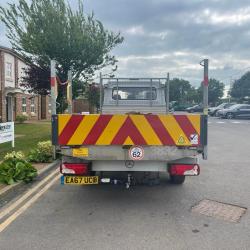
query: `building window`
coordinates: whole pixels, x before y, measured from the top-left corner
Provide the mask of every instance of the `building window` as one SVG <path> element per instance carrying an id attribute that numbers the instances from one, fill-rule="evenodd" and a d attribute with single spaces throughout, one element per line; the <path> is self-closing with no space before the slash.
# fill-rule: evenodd
<path id="1" fill-rule="evenodd" d="M 51 113 L 51 97 L 49 97 L 48 111 L 48 113 Z"/>
<path id="2" fill-rule="evenodd" d="M 12 64 L 8 62 L 6 64 L 6 76 L 8 77 L 12 77 Z"/>
<path id="3" fill-rule="evenodd" d="M 25 113 L 26 113 L 26 97 L 23 97 L 22 100 L 22 112 Z"/>
<path id="4" fill-rule="evenodd" d="M 33 96 L 31 99 L 31 113 L 35 113 L 35 99 Z"/>

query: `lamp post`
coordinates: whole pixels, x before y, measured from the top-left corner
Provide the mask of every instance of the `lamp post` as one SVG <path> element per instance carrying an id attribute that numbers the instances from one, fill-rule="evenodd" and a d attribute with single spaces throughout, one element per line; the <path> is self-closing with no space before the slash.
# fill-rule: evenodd
<path id="1" fill-rule="evenodd" d="M 204 71 L 203 88 L 203 116 L 204 114 L 203 125 L 204 129 L 207 130 L 208 112 L 208 86 L 209 82 L 208 77 L 208 59 L 204 59 L 204 60 L 200 62 L 200 65 L 204 67 Z M 203 159 L 207 159 L 208 154 L 207 147 L 207 133 L 205 133 L 206 135 L 203 139 L 203 146 L 204 144 L 203 151 Z"/>
<path id="2" fill-rule="evenodd" d="M 204 59 L 204 60 L 200 62 L 200 65 L 204 67 L 204 71 L 203 88 L 203 113 L 204 115 L 208 115 L 208 86 L 209 82 L 208 77 L 208 59 Z"/>
<path id="3" fill-rule="evenodd" d="M 169 73 L 167 73 L 167 78 L 165 84 L 165 91 L 166 93 L 165 92 L 166 104 L 166 112 L 168 115 L 169 111 Z"/>

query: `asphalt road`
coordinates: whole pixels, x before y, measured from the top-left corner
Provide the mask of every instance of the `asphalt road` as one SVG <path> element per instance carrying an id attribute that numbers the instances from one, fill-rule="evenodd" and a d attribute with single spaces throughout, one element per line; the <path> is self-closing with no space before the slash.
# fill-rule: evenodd
<path id="1" fill-rule="evenodd" d="M 0 233 L 0 250 L 19 249 L 111 249 L 250 249 L 250 218 L 249 214 L 250 204 L 250 120 L 219 120 L 215 118 L 209 118 L 209 160 L 200 162 L 201 166 L 201 175 L 197 177 L 189 177 L 183 186 L 174 186 L 169 184 L 167 175 L 162 175 L 160 185 L 151 187 L 147 186 L 138 186 L 133 190 L 128 191 L 119 186 L 61 186 L 58 181 L 31 206 Z M 191 207 L 204 199 L 209 199 L 241 206 L 249 208 L 238 224 L 191 212 Z"/>

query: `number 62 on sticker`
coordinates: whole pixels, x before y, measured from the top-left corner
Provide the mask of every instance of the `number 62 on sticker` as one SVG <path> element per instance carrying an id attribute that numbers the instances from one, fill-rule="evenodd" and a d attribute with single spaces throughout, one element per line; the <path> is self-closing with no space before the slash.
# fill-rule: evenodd
<path id="1" fill-rule="evenodd" d="M 130 159 L 135 160 L 139 160 L 143 159 L 144 155 L 144 149 L 142 147 L 138 146 L 135 146 L 131 147 L 129 151 L 129 155 Z"/>

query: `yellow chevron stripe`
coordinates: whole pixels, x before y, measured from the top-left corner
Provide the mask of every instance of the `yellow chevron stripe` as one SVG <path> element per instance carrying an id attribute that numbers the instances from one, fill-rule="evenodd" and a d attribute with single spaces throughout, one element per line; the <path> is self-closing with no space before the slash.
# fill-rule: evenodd
<path id="1" fill-rule="evenodd" d="M 159 115 L 159 117 L 165 128 L 168 132 L 174 141 L 176 145 L 181 146 L 187 146 L 191 145 L 191 144 L 189 140 L 175 119 L 173 115 Z"/>
<path id="2" fill-rule="evenodd" d="M 58 135 L 60 135 L 63 130 L 70 119 L 71 117 L 71 115 L 67 114 L 63 115 L 58 115 Z"/>
<path id="3" fill-rule="evenodd" d="M 129 135 L 124 142 L 123 145 L 134 145 L 134 143 L 130 137 Z"/>
<path id="4" fill-rule="evenodd" d="M 158 115 L 165 128 L 173 139 L 176 145 L 183 146 L 187 146 L 191 145 L 189 140 L 180 126 L 177 122 L 173 115 Z M 119 131 L 119 130 L 124 123 L 128 115 L 113 115 L 109 123 L 101 135 L 97 140 L 96 145 L 110 145 L 113 139 Z M 142 135 L 148 145 L 162 145 L 162 144 L 157 135 L 147 120 L 144 115 L 130 115 L 131 119 Z M 81 145 L 86 138 L 96 122 L 99 116 L 100 115 L 87 115 L 81 122 L 69 141 L 67 145 Z M 58 134 L 60 135 L 72 116 L 66 113 L 65 115 L 58 115 Z M 200 121 L 200 115 L 187 115 L 187 117 L 197 132 L 199 135 L 200 133 L 201 126 Z M 124 145 L 134 145 L 133 141 L 129 137 L 125 139 Z"/>
<path id="5" fill-rule="evenodd" d="M 106 127 L 98 139 L 96 143 L 96 145 L 107 145 L 111 144 L 111 143 L 113 139 L 116 135 L 119 130 L 125 121 L 127 117 L 127 115 L 113 115 L 111 119 Z"/>
<path id="6" fill-rule="evenodd" d="M 148 145 L 162 145 L 161 141 L 160 140 L 153 129 L 148 122 L 144 115 L 130 115 L 130 117 L 135 125 L 141 133 L 141 134 L 145 140 Z"/>
<path id="7" fill-rule="evenodd" d="M 81 122 L 77 128 L 67 144 L 68 145 L 81 145 L 84 140 L 85 140 L 88 135 L 90 131 L 93 127 L 99 117 L 99 115 L 86 115 Z"/>
<path id="8" fill-rule="evenodd" d="M 200 115 L 187 115 L 187 117 L 195 129 L 198 134 L 200 135 Z"/>

